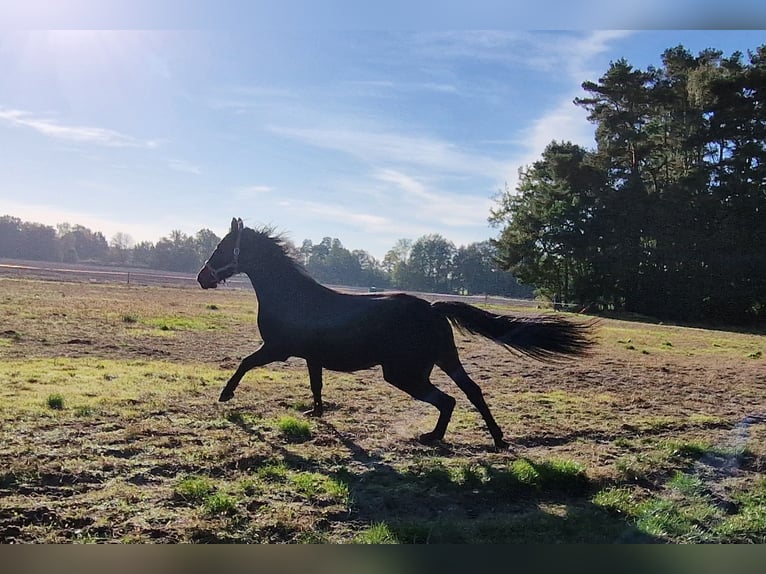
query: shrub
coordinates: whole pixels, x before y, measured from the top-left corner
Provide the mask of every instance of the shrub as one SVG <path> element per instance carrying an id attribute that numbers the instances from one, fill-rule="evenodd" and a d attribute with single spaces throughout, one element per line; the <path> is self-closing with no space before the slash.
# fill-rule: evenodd
<path id="1" fill-rule="evenodd" d="M 64 397 L 60 394 L 56 393 L 48 396 L 46 403 L 49 408 L 56 410 L 62 410 L 64 407 Z"/>

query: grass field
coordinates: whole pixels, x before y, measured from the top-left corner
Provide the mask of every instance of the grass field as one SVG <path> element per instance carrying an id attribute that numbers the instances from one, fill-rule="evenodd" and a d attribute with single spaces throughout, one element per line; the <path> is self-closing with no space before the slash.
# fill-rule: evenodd
<path id="1" fill-rule="evenodd" d="M 248 373 L 232 402 L 217 404 L 218 394 L 240 359 L 259 345 L 253 292 L 0 278 L 0 542 L 327 542 L 350 543 L 541 542 L 766 542 L 766 335 L 707 330 L 603 319 L 598 327 L 593 355 L 574 363 L 548 365 L 516 357 L 488 341 L 456 336 L 466 368 L 483 388 L 489 405 L 514 448 L 496 453 L 479 415 L 444 374 L 434 372 L 434 382 L 459 401 L 444 442 L 427 448 L 414 438 L 434 425 L 436 412 L 384 383 L 379 368 L 350 374 L 326 373 L 324 418 L 307 420 L 301 413 L 312 405 L 304 361 L 294 359 Z M 507 314 L 530 312 L 508 307 Z"/>

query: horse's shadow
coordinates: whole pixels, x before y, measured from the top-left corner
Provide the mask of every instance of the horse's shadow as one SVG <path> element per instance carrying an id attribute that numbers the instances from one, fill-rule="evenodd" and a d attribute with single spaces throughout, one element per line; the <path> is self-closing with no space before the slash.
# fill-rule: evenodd
<path id="1" fill-rule="evenodd" d="M 351 501 L 350 520 L 367 525 L 384 524 L 397 540 L 404 543 L 573 543 L 654 542 L 653 538 L 640 532 L 623 518 L 594 505 L 590 499 L 603 485 L 590 481 L 583 475 L 570 476 L 561 474 L 541 463 L 510 457 L 507 464 L 486 461 L 467 464 L 448 464 L 454 453 L 465 454 L 463 446 L 455 447 L 447 443 L 440 443 L 425 451 L 433 454 L 415 455 L 411 464 L 399 469 L 387 463 L 382 454 L 370 452 L 325 419 L 318 423 L 324 432 L 334 437 L 348 452 L 348 463 L 329 473 L 326 467 L 302 456 L 283 445 L 273 445 L 289 468 L 322 473 L 348 485 Z M 528 480 L 511 464 L 514 460 L 526 461 L 521 465 L 538 478 Z"/>

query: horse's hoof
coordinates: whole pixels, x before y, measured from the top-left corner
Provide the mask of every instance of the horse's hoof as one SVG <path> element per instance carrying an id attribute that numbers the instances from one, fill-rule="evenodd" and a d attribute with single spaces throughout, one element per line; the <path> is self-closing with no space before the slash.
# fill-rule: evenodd
<path id="1" fill-rule="evenodd" d="M 510 443 L 502 439 L 497 439 L 494 441 L 495 445 L 495 450 L 499 452 L 503 451 L 507 451 L 511 449 L 511 447 Z"/>
<path id="2" fill-rule="evenodd" d="M 234 394 L 233 392 L 224 392 L 226 391 L 222 392 L 218 400 L 220 402 L 226 402 L 233 398 Z"/>
<path id="3" fill-rule="evenodd" d="M 428 432 L 430 433 L 425 433 L 420 435 L 418 440 L 422 444 L 426 445 L 430 445 L 442 439 L 442 437 L 438 436 L 432 432 Z"/>
<path id="4" fill-rule="evenodd" d="M 323 409 L 320 409 L 314 408 L 303 412 L 303 415 L 307 417 L 318 418 L 323 416 Z"/>

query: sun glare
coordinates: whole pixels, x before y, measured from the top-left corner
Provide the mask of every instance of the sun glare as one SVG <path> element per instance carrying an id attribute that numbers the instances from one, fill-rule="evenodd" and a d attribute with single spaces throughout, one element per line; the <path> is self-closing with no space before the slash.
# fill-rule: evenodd
<path id="1" fill-rule="evenodd" d="M 11 68 L 7 74 L 18 79 L 16 91 L 24 90 L 32 95 L 32 99 L 38 107 L 56 109 L 69 104 L 84 105 L 99 100 L 106 106 L 110 102 L 116 103 L 126 98 L 131 86 L 137 86 L 147 68 L 158 37 L 143 31 L 103 30 L 33 30 L 13 33 L 12 37 L 0 38 L 0 52 L 4 51 L 11 56 L 8 62 Z M 16 107 L 24 107 L 17 102 Z"/>
<path id="2" fill-rule="evenodd" d="M 41 56 L 53 61 L 75 64 L 81 64 L 106 60 L 125 50 L 130 39 L 131 33 L 120 31 L 98 30 L 51 30 L 30 32 L 31 48 L 39 50 Z"/>

